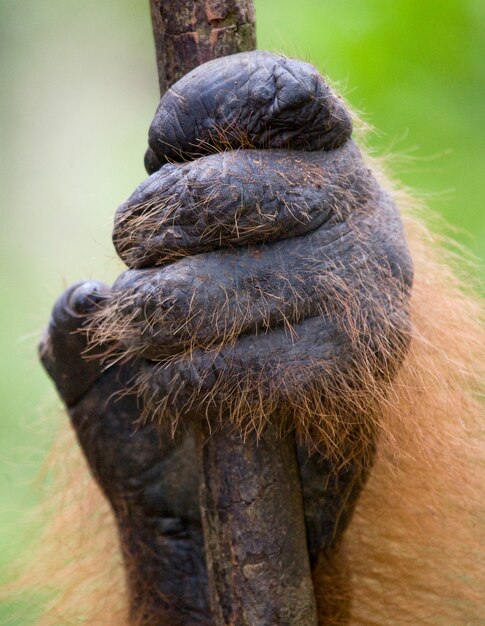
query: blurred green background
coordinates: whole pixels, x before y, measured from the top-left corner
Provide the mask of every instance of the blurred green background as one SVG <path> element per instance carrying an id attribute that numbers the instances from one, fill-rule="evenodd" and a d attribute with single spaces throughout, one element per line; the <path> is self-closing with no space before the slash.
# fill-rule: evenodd
<path id="1" fill-rule="evenodd" d="M 56 296 L 72 281 L 93 277 L 110 282 L 122 268 L 109 241 L 114 210 L 145 176 L 142 164 L 148 126 L 157 102 L 157 84 L 148 1 L 0 0 L 0 209 L 1 213 L 0 278 L 2 305 L 0 333 L 0 567 L 5 573 L 8 561 L 23 549 L 30 533 L 28 524 L 22 521 L 42 492 L 32 484 L 57 424 L 64 419 L 51 385 L 37 363 L 36 344 Z M 399 177 L 426 197 L 429 206 L 457 228 L 457 237 L 483 262 L 485 258 L 485 217 L 482 206 L 485 189 L 485 161 L 483 123 L 485 108 L 485 0 L 256 0 L 259 47 L 287 53 L 313 62 L 338 85 L 341 92 L 376 130 L 369 141 L 379 154 L 392 154 L 391 163 Z M 25 623 L 30 610 L 26 604 L 24 617 L 13 617 L 10 605 L 4 604 L 0 614 L 9 625 Z"/>

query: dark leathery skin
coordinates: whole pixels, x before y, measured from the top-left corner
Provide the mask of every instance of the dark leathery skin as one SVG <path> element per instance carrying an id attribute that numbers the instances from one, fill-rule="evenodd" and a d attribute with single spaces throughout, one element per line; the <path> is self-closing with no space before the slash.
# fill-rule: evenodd
<path id="1" fill-rule="evenodd" d="M 253 150 L 222 152 L 182 164 L 167 164 L 142 183 L 128 201 L 120 206 L 116 215 L 113 239 L 117 252 L 129 267 L 137 268 L 155 265 L 224 246 L 252 244 L 294 237 L 313 230 L 332 218 L 344 220 L 352 209 L 362 205 L 369 198 L 376 195 L 377 183 L 361 159 L 359 149 L 350 141 L 330 152 L 272 151 Z"/>
<path id="2" fill-rule="evenodd" d="M 208 596 L 204 546 L 198 502 L 198 478 L 193 437 L 183 427 L 174 438 L 153 423 L 138 425 L 132 421 L 140 409 L 136 396 L 112 394 L 115 389 L 124 390 L 133 378 L 133 372 L 128 366 L 110 369 L 93 386 L 90 390 L 69 412 L 79 440 L 94 475 L 112 505 L 118 525 L 129 584 L 131 612 L 136 623 L 151 624 L 198 625 L 211 623 Z"/>
<path id="3" fill-rule="evenodd" d="M 76 283 L 67 289 L 58 299 L 54 306 L 49 323 L 39 347 L 39 353 L 42 363 L 53 380 L 64 402 L 69 406 L 75 403 L 91 386 L 100 376 L 103 369 L 99 358 L 83 359 L 82 354 L 87 355 L 87 345 L 85 327 L 90 313 L 96 310 L 102 300 L 110 291 L 108 286 L 97 281 L 85 281 Z"/>
<path id="4" fill-rule="evenodd" d="M 138 625 L 209 626 L 212 622 L 208 602 L 207 579 L 198 495 L 198 477 L 193 435 L 183 427 L 173 436 L 154 423 L 141 424 L 137 422 L 141 409 L 141 399 L 127 392 L 138 370 L 134 364 L 114 365 L 104 369 L 99 359 L 87 360 L 84 355 L 89 352 L 86 332 L 81 332 L 90 313 L 100 302 L 99 293 L 106 294 L 107 286 L 93 281 L 72 285 L 59 299 L 53 309 L 51 320 L 40 347 L 42 362 L 58 387 L 59 393 L 67 405 L 71 421 L 91 472 L 110 503 L 115 515 L 128 577 L 132 618 Z"/>
<path id="5" fill-rule="evenodd" d="M 397 283 L 409 280 L 410 270 L 394 258 L 386 258 L 393 230 L 399 239 L 401 226 L 394 208 L 385 195 L 376 193 L 374 197 L 348 216 L 333 215 L 320 227 L 301 237 L 285 239 L 269 244 L 217 250 L 184 258 L 174 263 L 147 270 L 129 270 L 115 282 L 112 292 L 121 294 L 117 306 L 120 328 L 127 329 L 120 338 L 148 358 L 159 360 L 191 348 L 202 348 L 222 342 L 219 350 L 222 355 L 230 352 L 246 361 L 244 367 L 251 369 L 253 356 L 240 342 L 248 343 L 246 336 L 234 344 L 226 339 L 241 334 L 258 333 L 279 327 L 288 322 L 295 324 L 296 336 L 305 318 L 319 317 L 318 323 L 322 333 L 339 323 L 321 314 L 333 307 L 336 315 L 335 292 L 338 288 L 346 289 L 356 309 L 375 309 L 374 317 L 403 314 L 400 306 L 392 310 L 396 302 L 389 301 L 389 294 L 377 288 L 387 282 L 399 298 Z M 258 335 L 257 345 L 271 343 L 272 347 L 267 353 L 270 360 L 278 351 L 278 338 Z M 393 253 L 405 254 L 405 248 L 395 241 Z M 298 347 L 298 339 L 282 335 L 285 346 L 293 340 Z M 191 349 L 190 359 L 196 369 L 198 360 Z M 304 350 L 295 360 L 306 361 Z M 352 257 L 352 264 L 343 263 L 343 259 Z M 369 230 L 364 239 L 360 236 L 364 229 Z M 337 348 L 350 349 L 347 342 Z M 289 346 L 288 359 L 293 352 L 293 347 Z"/>
<path id="6" fill-rule="evenodd" d="M 150 145 L 162 163 L 170 158 L 189 162 L 162 166 L 118 210 L 113 238 L 118 251 L 132 269 L 121 276 L 113 286 L 113 338 L 122 350 L 157 361 L 152 374 L 144 373 L 145 386 L 177 414 L 208 407 L 191 405 L 193 397 L 209 398 L 211 387 L 227 378 L 235 389 L 241 371 L 261 381 L 260 372 L 265 371 L 261 387 L 272 391 L 272 375 L 299 364 L 330 360 L 339 369 L 376 359 L 376 336 L 388 351 L 375 367 L 392 371 L 401 357 L 409 332 L 407 304 L 412 281 L 412 267 L 397 209 L 369 171 L 350 138 L 350 116 L 312 66 L 265 52 L 251 52 L 220 59 L 200 66 L 173 86 L 162 98 L 150 131 Z M 221 145 L 214 128 L 233 130 L 237 125 L 227 111 L 241 111 L 235 119 L 251 130 L 250 146 L 258 148 L 261 129 L 275 129 L 262 142 L 268 150 L 230 150 L 246 146 L 239 140 Z M 345 324 L 362 337 L 359 345 L 345 338 Z M 289 130 L 294 133 L 286 151 L 281 150 L 280 137 Z M 200 156 L 225 148 L 229 153 Z M 315 334 L 306 342 L 307 327 Z M 166 148 L 178 153 L 166 157 Z"/>
<path id="7" fill-rule="evenodd" d="M 391 379 L 405 354 L 410 334 L 408 302 L 414 274 L 400 218 L 394 203 L 370 173 L 351 139 L 350 117 L 339 100 L 305 63 L 291 62 L 291 71 L 281 58 L 267 53 L 247 53 L 200 67 L 174 86 L 162 99 L 150 131 L 146 165 L 152 175 L 118 211 L 113 238 L 118 251 L 130 268 L 112 287 L 117 323 L 124 333 L 113 338 L 130 353 L 144 357 L 140 371 L 144 395 L 167 420 L 221 414 L 231 397 L 243 394 L 249 407 L 261 403 L 285 410 L 295 395 L 320 389 L 322 397 L 334 397 L 348 388 L 361 398 L 370 381 L 361 372 L 376 379 Z M 300 459 L 309 551 L 313 568 L 319 561 L 328 572 L 340 572 L 341 542 L 375 455 L 372 436 L 352 461 L 345 464 L 300 450 Z M 347 420 L 359 422 L 352 406 L 343 407 Z M 310 83 L 319 97 L 308 97 Z M 348 617 L 348 606 L 341 610 Z"/>
<path id="8" fill-rule="evenodd" d="M 410 341 L 408 303 L 412 282 L 412 266 L 397 209 L 369 171 L 352 141 L 350 116 L 312 66 L 268 53 L 254 52 L 228 57 L 199 67 L 173 86 L 161 101 L 151 128 L 146 162 L 151 175 L 117 211 L 113 242 L 128 267 L 110 290 L 93 283 L 67 292 L 58 302 L 41 349 L 43 362 L 67 405 L 90 468 L 115 510 L 129 577 L 133 611 L 146 624 L 210 624 L 198 501 L 194 485 L 197 466 L 189 434 L 181 427 L 173 439 L 166 426 L 173 420 L 220 415 L 229 398 L 243 389 L 251 406 L 252 396 L 283 410 L 298 392 L 319 390 L 322 398 L 347 386 L 362 397 L 358 373 L 366 366 L 377 380 L 393 377 Z M 371 440 L 363 456 L 344 465 L 301 446 L 299 454 L 311 566 L 335 559 L 372 460 L 374 444 Z M 84 360 L 87 336 L 79 332 L 94 309 L 94 324 L 104 324 L 98 359 Z M 161 415 L 162 421 L 136 424 L 140 414 Z M 126 355 L 124 365 L 104 359 L 110 353 Z M 134 386 L 143 397 L 124 394 Z"/>
<path id="9" fill-rule="evenodd" d="M 111 505 L 117 521 L 129 584 L 131 612 L 135 623 L 157 626 L 208 626 L 213 623 L 209 606 L 203 540 L 199 507 L 197 455 L 191 431 L 181 426 L 173 436 L 154 422 L 138 424 L 137 419 L 142 410 L 141 399 L 127 392 L 145 362 L 110 366 L 104 370 L 99 360 L 86 361 L 87 337 L 82 330 L 93 306 L 100 306 L 99 294 L 106 296 L 107 286 L 93 281 L 72 285 L 58 300 L 41 346 L 43 364 L 58 384 L 58 372 L 64 372 L 62 379 L 72 373 L 71 386 L 58 385 L 59 392 L 67 404 L 70 418 L 91 471 Z M 299 446 L 298 453 L 301 471 L 310 560 L 315 567 L 320 556 L 332 554 L 350 520 L 354 502 L 365 478 L 360 468 L 351 465 L 343 469 L 332 469 L 332 462 L 318 454 L 309 454 L 305 447 Z M 95 365 L 99 370 L 96 380 L 91 371 Z M 331 485 L 323 481 L 321 476 L 330 476 Z M 53 351 L 52 345 L 62 345 L 63 350 Z M 71 390 L 78 384 L 75 401 Z"/>
<path id="10" fill-rule="evenodd" d="M 351 118 L 343 103 L 330 89 L 316 69 L 309 64 L 265 51 L 252 51 L 215 59 L 194 69 L 171 87 L 162 98 L 149 131 L 149 150 L 144 161 L 150 174 L 166 162 L 192 159 L 214 151 L 214 145 L 230 149 L 245 147 L 268 149 L 281 148 L 303 150 L 335 149 L 349 138 L 352 130 Z"/>

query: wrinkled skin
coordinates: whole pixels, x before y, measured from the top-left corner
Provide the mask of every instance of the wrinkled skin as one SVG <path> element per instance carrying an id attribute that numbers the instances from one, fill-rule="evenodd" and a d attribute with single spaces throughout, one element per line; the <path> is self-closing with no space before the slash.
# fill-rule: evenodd
<path id="1" fill-rule="evenodd" d="M 210 624 L 194 445 L 186 420 L 219 413 L 230 391 L 269 397 L 276 408 L 291 403 L 294 389 L 319 388 L 323 397 L 343 383 L 359 392 L 359 371 L 366 367 L 376 379 L 390 379 L 401 361 L 408 342 L 408 302 L 412 279 L 412 269 L 397 209 L 364 164 L 351 136 L 351 120 L 344 106 L 310 65 L 255 51 L 213 61 L 196 69 L 173 86 L 162 99 L 150 130 L 146 164 L 151 175 L 117 211 L 113 239 L 118 253 L 130 268 L 110 288 L 95 282 L 75 284 L 59 298 L 41 346 L 41 358 L 65 403 L 91 471 L 110 502 L 117 518 L 130 583 L 133 616 L 144 624 Z M 336 556 L 372 459 L 372 442 L 365 459 L 338 466 L 328 457 L 298 449 L 311 566 Z M 139 416 L 154 413 L 163 407 L 162 421 L 137 423 Z M 98 343 L 85 357 L 89 335 L 81 331 L 89 325 Z M 173 439 L 170 433 L 171 418 L 180 424 Z M 124 355 L 110 365 L 109 355 Z"/>

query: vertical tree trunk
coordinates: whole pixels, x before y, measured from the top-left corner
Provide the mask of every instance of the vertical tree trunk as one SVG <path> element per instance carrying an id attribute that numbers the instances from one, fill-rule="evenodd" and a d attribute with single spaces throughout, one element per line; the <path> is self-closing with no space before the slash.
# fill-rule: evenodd
<path id="1" fill-rule="evenodd" d="M 202 422 L 194 426 L 201 451 L 201 504 L 212 606 L 216 626 L 313 626 L 317 624 L 316 611 L 307 548 L 300 480 L 293 436 L 280 439 L 276 426 L 268 426 L 259 439 L 254 434 L 243 441 L 238 433 Z M 210 59 L 256 48 L 255 18 L 252 0 L 150 0 L 161 94 L 194 67 Z"/>
<path id="2" fill-rule="evenodd" d="M 195 67 L 209 60 L 239 52 L 256 49 L 255 13 L 252 0 L 150 0 L 160 88 L 162 94 L 175 82 Z"/>
<path id="3" fill-rule="evenodd" d="M 238 434 L 221 429 L 210 434 L 208 426 L 201 423 L 199 433 L 204 481 L 201 491 L 201 503 L 213 610 L 217 626 L 316 626 L 316 609 L 307 549 L 300 481 L 293 437 L 280 438 L 274 428 L 267 428 L 258 441 L 254 433 L 243 442 Z"/>

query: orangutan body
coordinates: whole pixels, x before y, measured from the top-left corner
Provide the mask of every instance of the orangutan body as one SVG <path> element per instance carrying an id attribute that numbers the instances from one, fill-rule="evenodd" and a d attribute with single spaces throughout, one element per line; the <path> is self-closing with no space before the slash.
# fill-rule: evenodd
<path id="1" fill-rule="evenodd" d="M 417 227 L 408 231 L 418 276 L 412 297 L 413 269 L 396 203 L 375 178 L 351 138 L 351 116 L 312 66 L 260 51 L 223 58 L 199 67 L 173 86 L 162 99 L 151 128 L 146 163 L 151 175 L 117 212 L 114 234 L 115 249 L 130 268 L 109 288 L 98 283 L 75 284 L 57 302 L 40 354 L 66 405 L 91 472 L 113 510 L 127 573 L 130 610 L 115 622 L 174 626 L 211 624 L 198 497 L 194 445 L 186 420 L 221 417 L 248 433 L 276 415 L 297 432 L 309 551 L 322 624 L 474 624 L 480 577 L 468 568 L 461 580 L 434 582 L 443 544 L 463 560 L 478 536 L 469 521 L 479 505 L 469 473 L 469 453 L 479 457 L 474 435 L 478 406 L 469 393 L 480 336 L 472 301 L 460 296 L 451 274 L 436 264 L 428 275 L 434 256 L 424 249 Z M 443 315 L 450 326 L 459 321 L 462 335 L 444 343 Z M 446 395 L 462 391 L 456 420 Z M 113 624 L 114 605 L 107 605 L 96 618 Z M 350 611 L 350 588 L 343 545 L 353 574 L 353 607 Z M 445 538 L 453 533 L 457 549 Z M 403 593 L 399 578 L 409 581 Z M 465 474 L 469 484 L 458 486 Z"/>

